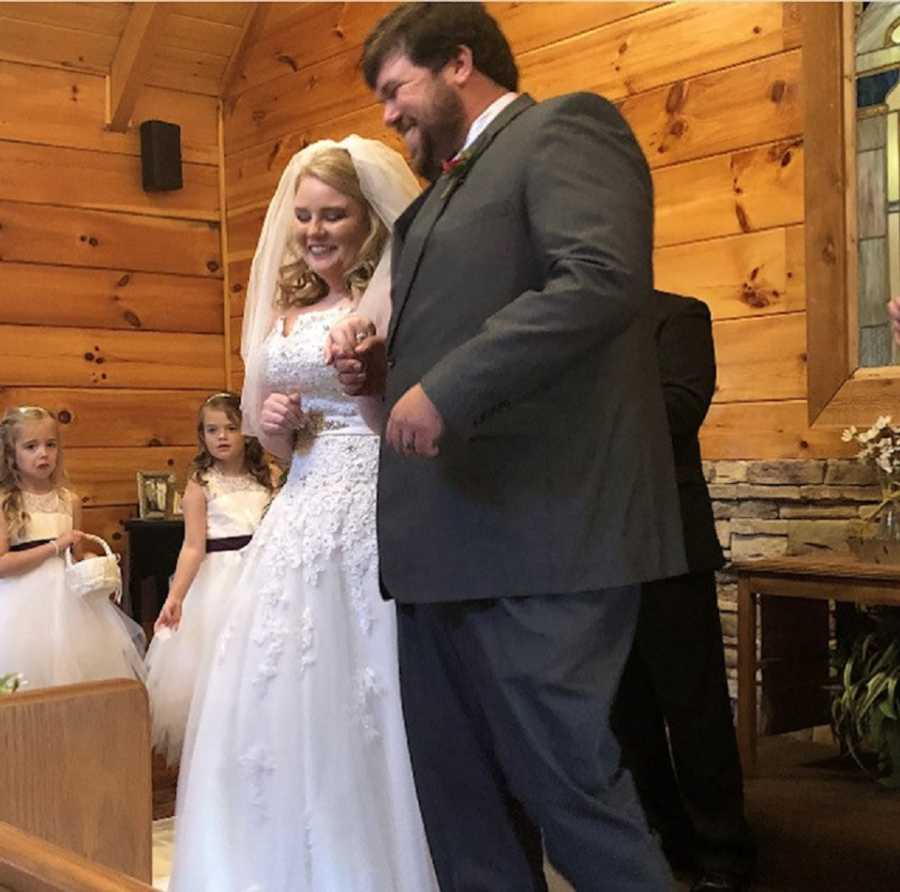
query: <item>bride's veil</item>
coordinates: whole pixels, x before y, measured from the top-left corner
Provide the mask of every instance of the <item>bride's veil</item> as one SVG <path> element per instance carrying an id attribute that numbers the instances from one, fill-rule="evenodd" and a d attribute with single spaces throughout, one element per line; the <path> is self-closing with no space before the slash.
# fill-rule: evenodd
<path id="1" fill-rule="evenodd" d="M 284 170 L 268 208 L 252 263 L 248 283 L 242 331 L 241 354 L 246 369 L 241 401 L 244 433 L 259 436 L 259 413 L 266 395 L 263 344 L 276 319 L 275 299 L 280 268 L 284 264 L 289 240 L 294 224 L 294 192 L 298 176 L 316 153 L 328 148 L 344 148 L 350 155 L 365 198 L 390 231 L 395 221 L 420 191 L 419 184 L 400 154 L 378 141 L 351 135 L 340 141 L 324 140 L 314 143 L 295 154 Z M 391 244 L 389 239 L 357 309 L 374 322 L 380 333 L 384 334 L 390 315 L 390 266 Z"/>

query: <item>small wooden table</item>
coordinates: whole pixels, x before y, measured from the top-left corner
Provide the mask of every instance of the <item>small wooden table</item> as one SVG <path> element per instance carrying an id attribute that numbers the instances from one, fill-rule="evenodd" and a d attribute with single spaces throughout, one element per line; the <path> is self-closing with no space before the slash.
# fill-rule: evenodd
<path id="1" fill-rule="evenodd" d="M 732 565 L 738 584 L 738 710 L 737 735 L 744 771 L 749 774 L 755 770 L 757 727 L 757 695 L 756 676 L 759 663 L 757 651 L 757 602 L 764 597 L 773 597 L 859 603 L 900 605 L 900 565 L 865 563 L 848 554 L 817 554 L 739 562 Z"/>
<path id="2" fill-rule="evenodd" d="M 146 630 L 152 627 L 167 595 L 170 577 L 174 572 L 184 535 L 184 519 L 132 519 L 126 520 L 124 525 L 128 535 L 127 565 L 128 571 L 127 596 L 123 606 L 126 612 Z M 142 590 L 145 579 L 153 579 L 153 598 L 150 604 L 145 603 Z"/>

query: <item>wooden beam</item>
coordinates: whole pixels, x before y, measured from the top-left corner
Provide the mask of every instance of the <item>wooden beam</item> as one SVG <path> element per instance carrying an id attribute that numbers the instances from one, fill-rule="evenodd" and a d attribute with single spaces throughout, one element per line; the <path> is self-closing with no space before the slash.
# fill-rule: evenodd
<path id="1" fill-rule="evenodd" d="M 152 64 L 156 49 L 163 34 L 169 3 L 146 2 L 133 4 L 130 16 L 121 37 L 111 65 L 107 83 L 107 117 L 108 129 L 118 132 L 126 132 L 140 92 Z"/>
<path id="2" fill-rule="evenodd" d="M 230 57 L 223 74 L 220 89 L 220 95 L 223 99 L 227 99 L 235 89 L 248 51 L 261 32 L 263 23 L 265 19 L 268 5 L 256 2 L 251 4 L 244 18 L 240 36 Z"/>
<path id="3" fill-rule="evenodd" d="M 226 195 L 223 102 L 220 98 L 218 105 L 219 170 L 220 252 L 223 262 L 223 276 L 222 285 L 223 305 L 224 359 L 225 390 L 229 389 L 231 385 L 231 308 L 230 304 L 231 288 L 229 265 L 227 261 L 228 253 L 228 227 Z"/>

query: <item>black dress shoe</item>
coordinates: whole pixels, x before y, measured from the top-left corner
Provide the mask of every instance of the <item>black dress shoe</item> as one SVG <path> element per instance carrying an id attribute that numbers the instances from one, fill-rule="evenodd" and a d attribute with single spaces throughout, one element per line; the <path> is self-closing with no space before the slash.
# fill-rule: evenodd
<path id="1" fill-rule="evenodd" d="M 741 892 L 745 887 L 744 879 L 733 874 L 718 872 L 704 872 L 691 887 L 690 892 Z"/>

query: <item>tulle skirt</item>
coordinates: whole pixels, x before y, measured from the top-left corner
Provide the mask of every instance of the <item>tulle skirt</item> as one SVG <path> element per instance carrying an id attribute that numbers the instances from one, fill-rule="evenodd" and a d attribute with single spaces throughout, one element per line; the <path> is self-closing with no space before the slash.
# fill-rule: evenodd
<path id="1" fill-rule="evenodd" d="M 147 653 L 147 685 L 151 707 L 153 748 L 171 764 L 179 762 L 191 702 L 195 688 L 203 683 L 211 651 L 220 631 L 239 576 L 244 550 L 211 553 L 206 555 L 185 598 L 180 623 L 176 631 L 161 630 L 154 636 Z"/>
<path id="2" fill-rule="evenodd" d="M 310 455 L 296 458 L 287 484 L 271 506 L 246 553 L 244 568 L 204 686 L 193 701 L 178 793 L 175 856 L 169 892 L 431 892 L 437 890 L 415 794 L 400 703 L 394 606 L 379 598 L 374 533 L 374 486 L 378 443 L 375 437 L 333 437 Z"/>
<path id="3" fill-rule="evenodd" d="M 25 574 L 0 579 L 0 673 L 17 672 L 23 675 L 29 689 L 87 681 L 123 677 L 144 680 L 143 649 L 144 636 L 141 628 L 108 600 L 96 601 L 83 600 L 66 587 L 63 560 L 59 558 L 50 558 Z"/>

